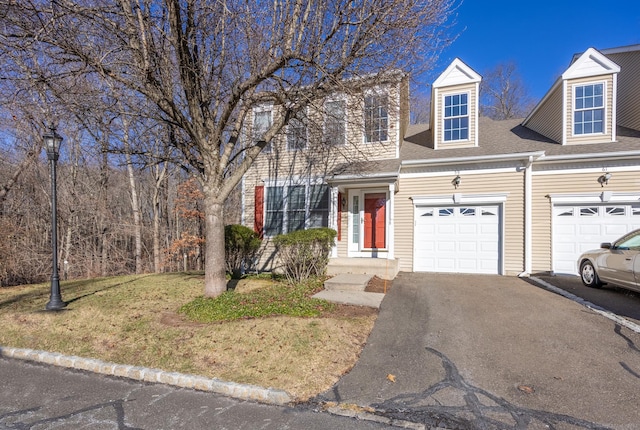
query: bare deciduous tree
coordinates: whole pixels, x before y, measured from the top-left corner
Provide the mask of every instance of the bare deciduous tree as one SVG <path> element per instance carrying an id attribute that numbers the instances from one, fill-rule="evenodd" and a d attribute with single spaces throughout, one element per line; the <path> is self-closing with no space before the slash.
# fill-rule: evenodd
<path id="1" fill-rule="evenodd" d="M 97 5 L 93 0 L 23 0 L 0 0 L 1 49 L 10 50 L 26 57 L 35 56 L 47 68 L 40 78 L 53 88 L 68 87 L 69 76 L 91 82 L 108 79 L 110 87 L 135 93 L 161 112 L 160 117 L 172 127 L 172 143 L 181 154 L 183 161 L 199 178 L 205 195 L 206 254 L 205 259 L 205 296 L 215 296 L 226 290 L 224 255 L 224 202 L 261 151 L 299 110 L 312 101 L 344 88 L 345 82 L 362 76 L 383 75 L 389 71 L 419 72 L 421 68 L 431 67 L 433 58 L 446 44 L 442 31 L 456 0 L 399 0 L 375 1 L 301 0 L 257 1 L 233 0 L 103 0 Z M 240 145 L 239 138 L 248 110 L 265 94 L 285 108 L 283 116 L 276 118 L 261 139 Z"/>
<path id="2" fill-rule="evenodd" d="M 499 64 L 494 68 L 484 74 L 480 89 L 481 91 L 481 114 L 497 120 L 502 120 L 507 119 L 524 117 L 533 106 L 534 103 L 517 71 L 515 63 L 510 62 Z"/>

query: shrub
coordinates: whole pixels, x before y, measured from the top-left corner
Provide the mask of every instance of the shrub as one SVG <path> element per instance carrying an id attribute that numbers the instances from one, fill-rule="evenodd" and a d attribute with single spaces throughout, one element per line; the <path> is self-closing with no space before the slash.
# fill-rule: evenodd
<path id="1" fill-rule="evenodd" d="M 293 283 L 297 283 L 314 276 L 321 276 L 325 274 L 330 250 L 334 242 L 336 235 L 336 231 L 328 228 L 318 228 L 314 229 L 296 231 L 286 234 L 276 236 L 273 240 L 278 252 L 278 256 L 282 263 L 284 273 L 288 280 Z"/>
<path id="2" fill-rule="evenodd" d="M 226 269 L 234 279 L 239 279 L 245 271 L 251 267 L 255 259 L 261 244 L 261 240 L 253 230 L 245 226 L 234 224 L 225 226 L 225 241 Z"/>

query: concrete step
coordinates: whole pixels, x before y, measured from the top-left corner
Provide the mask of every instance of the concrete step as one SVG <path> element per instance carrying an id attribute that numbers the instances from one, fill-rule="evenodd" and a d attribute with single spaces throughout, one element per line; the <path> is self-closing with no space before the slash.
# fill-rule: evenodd
<path id="1" fill-rule="evenodd" d="M 343 273 L 332 277 L 324 282 L 324 286 L 326 290 L 335 291 L 364 291 L 368 283 L 373 276 L 365 274 L 357 274 Z"/>
<path id="2" fill-rule="evenodd" d="M 335 303 L 359 306 L 365 306 L 375 308 L 379 308 L 384 298 L 385 294 L 379 293 L 374 293 L 350 291 L 343 291 L 323 290 L 312 297 L 323 299 Z"/>
<path id="3" fill-rule="evenodd" d="M 352 274 L 365 274 L 373 276 L 377 276 L 382 279 L 389 280 L 393 280 L 399 271 L 398 260 L 393 258 L 393 260 L 373 258 L 330 258 L 327 268 L 327 275 Z"/>

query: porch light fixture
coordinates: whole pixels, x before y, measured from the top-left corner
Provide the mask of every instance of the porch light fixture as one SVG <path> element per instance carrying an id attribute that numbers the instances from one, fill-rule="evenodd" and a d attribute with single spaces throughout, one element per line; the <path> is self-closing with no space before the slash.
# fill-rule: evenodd
<path id="1" fill-rule="evenodd" d="M 604 185 L 608 185 L 608 181 L 611 179 L 612 175 L 611 173 L 606 173 L 597 178 L 598 183 L 600 183 L 601 187 L 604 187 Z"/>
<path id="2" fill-rule="evenodd" d="M 458 174 L 451 182 L 455 189 L 457 189 L 461 183 L 461 178 Z"/>

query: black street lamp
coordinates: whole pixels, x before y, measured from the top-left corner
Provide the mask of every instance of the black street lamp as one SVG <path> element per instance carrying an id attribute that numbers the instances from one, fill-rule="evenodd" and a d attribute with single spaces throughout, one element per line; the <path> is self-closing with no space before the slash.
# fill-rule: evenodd
<path id="1" fill-rule="evenodd" d="M 58 159 L 60 146 L 63 138 L 56 133 L 55 127 L 52 124 L 48 133 L 45 133 L 43 137 L 48 157 L 50 161 L 51 189 L 51 216 L 52 226 L 51 234 L 52 252 L 52 265 L 51 288 L 50 300 L 46 305 L 46 310 L 58 310 L 63 309 L 67 305 L 62 299 L 60 289 L 57 259 L 57 209 L 56 186 L 56 164 Z"/>

